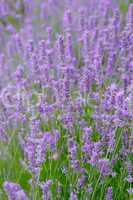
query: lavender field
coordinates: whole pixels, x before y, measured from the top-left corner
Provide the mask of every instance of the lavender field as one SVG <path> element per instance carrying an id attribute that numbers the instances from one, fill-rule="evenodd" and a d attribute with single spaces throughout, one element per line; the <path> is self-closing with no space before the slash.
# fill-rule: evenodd
<path id="1" fill-rule="evenodd" d="M 133 200 L 133 1 L 123 0 L 13 0 L 0 0 L 0 200 Z"/>

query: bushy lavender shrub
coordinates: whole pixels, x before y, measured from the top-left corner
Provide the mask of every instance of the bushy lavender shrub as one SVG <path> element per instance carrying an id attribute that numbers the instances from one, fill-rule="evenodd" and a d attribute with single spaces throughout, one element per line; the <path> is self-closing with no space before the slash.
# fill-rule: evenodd
<path id="1" fill-rule="evenodd" d="M 21 0 L 7 1 L 1 0 L 0 3 L 0 200 L 56 200 L 60 199 L 81 200 L 101 200 L 105 199 L 110 200 L 123 200 L 132 199 L 133 165 L 132 149 L 133 145 L 133 132 L 132 128 L 133 118 L 133 9 L 133 4 L 129 3 L 128 11 L 123 13 L 120 9 L 124 11 L 122 1 L 119 6 L 118 2 L 111 0 L 49 0 L 45 1 L 27 0 Z"/>

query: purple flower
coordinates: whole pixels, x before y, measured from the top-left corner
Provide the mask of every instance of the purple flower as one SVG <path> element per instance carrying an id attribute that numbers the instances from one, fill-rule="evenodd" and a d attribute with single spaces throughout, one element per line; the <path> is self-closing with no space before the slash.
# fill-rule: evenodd
<path id="1" fill-rule="evenodd" d="M 0 128 L 0 141 L 8 142 L 8 137 L 3 128 Z"/>
<path id="2" fill-rule="evenodd" d="M 87 189 L 87 192 L 91 194 L 93 191 L 93 189 L 90 185 Z"/>
<path id="3" fill-rule="evenodd" d="M 5 181 L 3 188 L 4 186 L 4 189 L 8 195 L 9 200 L 19 199 L 22 200 L 28 200 L 28 198 L 25 193 L 18 184 L 6 181 L 6 183 Z"/>
<path id="4" fill-rule="evenodd" d="M 73 192 L 71 192 L 70 199 L 71 200 L 77 200 L 78 199 L 76 194 Z"/>
<path id="5" fill-rule="evenodd" d="M 113 192 L 112 187 L 109 187 L 106 194 L 106 200 L 112 200 L 113 198 L 113 193 L 112 195 Z"/>
<path id="6" fill-rule="evenodd" d="M 50 200 L 51 199 L 51 195 L 50 191 L 49 191 L 52 184 L 53 183 L 52 180 L 49 180 L 45 182 L 40 184 L 41 190 L 42 188 L 43 195 L 42 199 L 43 197 L 43 200 Z"/>
<path id="7" fill-rule="evenodd" d="M 133 193 L 133 189 L 131 188 L 127 190 L 130 195 L 132 195 Z"/>
<path id="8" fill-rule="evenodd" d="M 97 166 L 98 164 L 98 168 L 100 172 L 103 176 L 107 176 L 111 174 L 111 170 L 110 163 L 108 159 L 102 158 L 104 159 L 99 159 L 98 162 Z"/>
<path id="9" fill-rule="evenodd" d="M 92 131 L 92 128 L 90 127 L 91 128 L 86 127 L 85 129 L 84 127 L 83 140 L 86 142 L 91 140 Z"/>

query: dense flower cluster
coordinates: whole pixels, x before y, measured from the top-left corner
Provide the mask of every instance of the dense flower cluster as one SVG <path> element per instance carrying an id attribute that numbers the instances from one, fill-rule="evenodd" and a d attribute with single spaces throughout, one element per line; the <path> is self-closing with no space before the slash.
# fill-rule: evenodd
<path id="1" fill-rule="evenodd" d="M 0 174 L 1 200 L 8 198 L 10 200 L 26 200 L 30 199 L 45 200 L 64 199 L 77 200 L 92 199 L 123 200 L 132 198 L 132 190 L 131 185 L 133 181 L 132 152 L 133 138 L 132 126 L 133 120 L 133 27 L 133 4 L 129 4 L 127 13 L 121 13 L 118 2 L 111 0 L 78 0 L 74 1 L 66 0 L 49 0 L 45 1 L 25 0 L 7 1 L 1 0 L 0 5 L 0 125 L 1 123 L 0 132 Z M 4 166 L 5 170 L 1 170 Z"/>
<path id="2" fill-rule="evenodd" d="M 19 185 L 11 182 L 7 182 L 7 180 L 4 184 L 4 189 L 7 193 L 8 194 L 8 198 L 9 200 L 18 199 L 19 200 L 19 199 L 23 200 L 27 200 L 28 199 L 26 195 L 22 189 L 21 189 Z"/>

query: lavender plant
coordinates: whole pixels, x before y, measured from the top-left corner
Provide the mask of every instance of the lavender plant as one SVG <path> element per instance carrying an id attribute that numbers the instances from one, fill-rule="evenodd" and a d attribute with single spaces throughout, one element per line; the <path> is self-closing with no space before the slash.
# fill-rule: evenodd
<path id="1" fill-rule="evenodd" d="M 58 1 L 60 0 L 35 1 L 21 0 L 7 1 L 1 0 L 0 5 L 0 125 L 0 200 L 96 200 L 129 200 L 133 198 L 133 191 L 132 187 L 133 177 L 133 129 L 132 125 L 133 121 L 133 55 L 133 4 L 129 2 L 123 4 L 112 0 L 80 0 L 74 1 L 66 0 Z"/>

